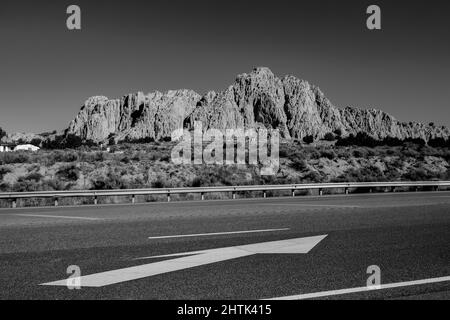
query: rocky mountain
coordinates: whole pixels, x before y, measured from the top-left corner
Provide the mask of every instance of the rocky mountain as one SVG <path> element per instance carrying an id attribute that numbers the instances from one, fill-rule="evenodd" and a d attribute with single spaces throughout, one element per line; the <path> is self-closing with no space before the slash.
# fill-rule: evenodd
<path id="1" fill-rule="evenodd" d="M 195 121 L 201 121 L 205 128 L 227 129 L 236 128 L 256 128 L 262 126 L 269 128 L 279 129 L 282 137 L 286 139 L 301 139 L 308 135 L 318 139 L 323 138 L 328 132 L 339 132 L 343 136 L 364 132 L 377 139 L 392 137 L 401 139 L 410 138 L 419 138 L 426 140 L 437 137 L 449 138 L 450 130 L 446 127 L 430 126 L 415 122 L 403 123 L 383 111 L 372 109 L 360 109 L 352 107 L 337 108 L 328 100 L 319 88 L 293 76 L 286 76 L 281 79 L 277 77 L 267 68 L 256 68 L 251 73 L 239 75 L 234 83 L 225 90 L 217 93 L 212 91 L 202 96 L 191 90 L 170 91 L 166 93 L 156 92 L 147 94 L 137 93 L 125 96 L 121 99 L 110 100 L 102 96 L 89 98 L 82 107 L 79 113 L 66 130 L 66 134 L 73 134 L 87 140 L 98 142 L 113 138 L 117 141 L 128 139 L 152 138 L 156 140 L 169 137 L 174 130 L 183 127 L 192 129 Z"/>

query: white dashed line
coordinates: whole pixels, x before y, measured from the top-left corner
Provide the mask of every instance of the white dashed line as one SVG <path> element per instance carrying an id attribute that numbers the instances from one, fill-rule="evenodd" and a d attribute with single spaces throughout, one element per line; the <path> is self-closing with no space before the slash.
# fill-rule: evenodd
<path id="1" fill-rule="evenodd" d="M 178 235 L 162 236 L 150 237 L 147 239 L 165 239 L 173 238 L 194 237 L 200 237 L 207 236 L 224 235 L 237 234 L 254 233 L 273 232 L 280 231 L 284 231 L 291 230 L 288 228 L 284 228 L 280 229 L 275 229 L 255 230 L 240 231 L 226 232 L 210 233 L 194 234 Z"/>
<path id="2" fill-rule="evenodd" d="M 46 218 L 68 219 L 87 220 L 95 221 L 98 220 L 104 220 L 99 218 L 84 217 L 66 216 L 48 215 L 29 214 L 13 214 L 13 216 L 29 217 Z"/>

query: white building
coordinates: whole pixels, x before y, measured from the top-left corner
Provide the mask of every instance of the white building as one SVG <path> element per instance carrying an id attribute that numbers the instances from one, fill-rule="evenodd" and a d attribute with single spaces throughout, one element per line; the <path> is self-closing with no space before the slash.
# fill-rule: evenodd
<path id="1" fill-rule="evenodd" d="M 14 151 L 30 151 L 34 152 L 40 150 L 40 148 L 36 146 L 29 144 L 25 144 L 23 145 L 19 145 L 14 148 Z"/>
<path id="2" fill-rule="evenodd" d="M 9 152 L 13 151 L 14 147 L 10 145 L 0 145 L 0 152 Z"/>

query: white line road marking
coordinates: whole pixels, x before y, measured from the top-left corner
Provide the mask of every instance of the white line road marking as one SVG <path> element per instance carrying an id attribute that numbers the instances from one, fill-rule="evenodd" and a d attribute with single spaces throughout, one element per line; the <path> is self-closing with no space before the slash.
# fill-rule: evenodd
<path id="1" fill-rule="evenodd" d="M 318 298 L 340 295 L 355 293 L 376 291 L 388 289 L 405 287 L 412 286 L 431 284 L 436 283 L 446 282 L 450 281 L 450 276 L 445 277 L 433 278 L 411 281 L 394 283 L 381 285 L 378 287 L 374 287 L 370 288 L 366 286 L 367 287 L 360 287 L 345 289 L 327 291 L 312 293 L 303 294 L 290 296 L 267 299 L 265 300 L 298 300 Z"/>
<path id="2" fill-rule="evenodd" d="M 83 276 L 75 279 L 80 281 L 81 287 L 101 287 L 144 278 L 176 271 L 183 270 L 214 263 L 258 254 L 302 254 L 307 253 L 323 240 L 328 235 L 321 235 L 312 237 L 300 238 L 252 244 L 248 245 L 221 248 L 202 251 L 190 256 L 164 261 L 110 271 Z M 67 279 L 41 284 L 48 286 L 67 286 Z M 74 282 L 74 278 L 70 279 Z M 193 254 L 188 252 L 187 254 Z"/>
<path id="3" fill-rule="evenodd" d="M 48 215 L 30 214 L 11 214 L 14 216 L 32 217 L 47 218 L 69 219 L 90 220 L 92 221 L 99 220 L 104 220 L 99 218 L 85 217 L 66 216 Z"/>
<path id="4" fill-rule="evenodd" d="M 289 228 L 283 228 L 279 229 L 274 229 L 256 230 L 238 231 L 226 232 L 210 233 L 194 234 L 180 235 L 162 236 L 150 237 L 147 239 L 165 239 L 173 238 L 194 237 L 210 236 L 219 235 L 228 235 L 235 234 L 256 233 L 272 232 L 281 231 L 286 231 L 291 229 Z"/>
<path id="5" fill-rule="evenodd" d="M 307 207 L 321 207 L 340 208 L 361 208 L 361 206 L 351 205 L 333 205 L 319 204 L 315 204 L 295 203 L 276 203 L 278 204 L 272 203 L 260 203 L 260 205 L 279 206 L 288 206 Z"/>

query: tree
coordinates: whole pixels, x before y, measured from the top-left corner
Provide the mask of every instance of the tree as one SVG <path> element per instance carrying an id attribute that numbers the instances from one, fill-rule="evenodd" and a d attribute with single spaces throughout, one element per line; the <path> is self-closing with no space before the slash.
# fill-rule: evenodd
<path id="1" fill-rule="evenodd" d="M 30 144 L 32 144 L 32 145 L 40 147 L 42 143 L 42 139 L 36 138 L 35 138 L 31 140 Z"/>
<path id="2" fill-rule="evenodd" d="M 8 134 L 0 127 L 0 140 L 5 136 Z"/>

